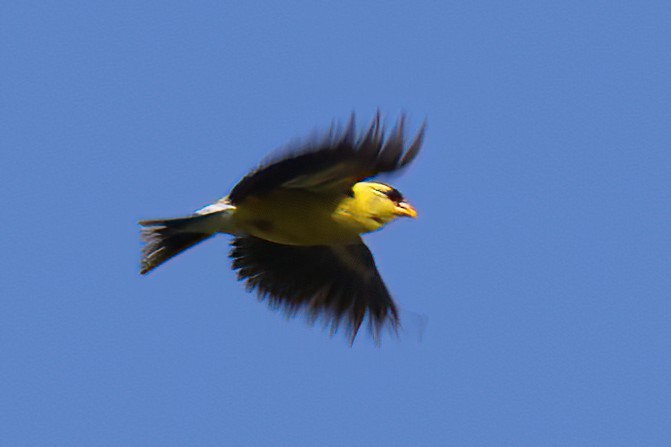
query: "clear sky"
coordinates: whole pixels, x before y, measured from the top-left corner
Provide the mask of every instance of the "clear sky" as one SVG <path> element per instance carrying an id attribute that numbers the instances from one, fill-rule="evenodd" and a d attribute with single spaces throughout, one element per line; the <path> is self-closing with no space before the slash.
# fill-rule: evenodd
<path id="1" fill-rule="evenodd" d="M 0 8 L 0 158 L 3 226 L 0 265 L 0 445 L 11 446 L 667 446 L 671 437 L 671 58 L 671 7 L 668 2 L 562 1 L 325 2 L 45 1 L 6 1 Z M 397 341 L 386 338 L 379 349 L 363 336 L 350 348 L 344 338 L 278 314 L 246 292 L 230 269 L 226 236 L 207 242 L 144 278 L 139 275 L 138 219 L 184 215 L 218 198 L 272 149 L 355 114 L 366 125 L 378 106 L 390 122 L 406 110 L 411 132 L 428 119 L 424 150 L 408 171 L 393 182 L 419 210 L 419 219 L 400 221 L 366 239 L 408 323 L 429 319 L 421 343 L 411 333 Z"/>

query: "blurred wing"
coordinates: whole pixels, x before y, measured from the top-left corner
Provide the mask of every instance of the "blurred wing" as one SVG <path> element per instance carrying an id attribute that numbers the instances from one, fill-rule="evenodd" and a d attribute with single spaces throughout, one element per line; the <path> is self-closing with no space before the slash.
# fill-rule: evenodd
<path id="1" fill-rule="evenodd" d="M 414 140 L 406 149 L 404 133 L 404 116 L 401 117 L 389 136 L 385 139 L 384 130 L 380 123 L 379 111 L 367 131 L 357 137 L 353 115 L 344 130 L 339 131 L 332 129 L 326 136 L 284 151 L 282 156 L 271 160 L 246 176 L 235 186 L 229 195 L 229 200 L 234 204 L 240 204 L 247 196 L 260 196 L 278 187 L 305 189 L 321 192 L 331 191 L 346 194 L 354 183 L 380 173 L 396 171 L 406 166 L 415 158 L 421 147 L 425 126 L 423 125 Z"/>
<path id="2" fill-rule="evenodd" d="M 255 290 L 260 298 L 267 300 L 272 308 L 285 310 L 291 317 L 300 311 L 305 311 L 313 322 L 321 318 L 331 329 L 334 334 L 341 325 L 345 325 L 351 343 L 354 339 L 363 321 L 366 317 L 371 334 L 377 343 L 380 337 L 380 330 L 387 325 L 395 331 L 399 324 L 396 307 L 377 269 L 371 252 L 363 243 L 346 246 L 294 246 L 278 244 L 245 235 L 233 241 L 230 256 L 233 260 L 233 269 L 237 270 L 239 280 L 245 280 L 248 291 Z"/>

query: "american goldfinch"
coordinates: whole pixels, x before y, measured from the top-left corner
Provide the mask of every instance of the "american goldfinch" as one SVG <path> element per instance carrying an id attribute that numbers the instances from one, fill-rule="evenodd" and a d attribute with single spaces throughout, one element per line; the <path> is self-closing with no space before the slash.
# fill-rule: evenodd
<path id="1" fill-rule="evenodd" d="M 366 180 L 378 174 L 397 171 L 407 166 L 419 153 L 424 133 L 424 124 L 410 145 L 405 146 L 403 115 L 389 136 L 385 136 L 378 111 L 367 131 L 357 136 L 353 116 L 343 130 L 331 130 L 327 135 L 286 149 L 241 179 L 228 195 L 187 217 L 141 221 L 143 245 L 140 273 L 145 274 L 187 249 L 219 233 L 233 235 L 230 257 L 239 279 L 245 281 L 247 290 L 256 291 L 260 299 L 268 301 L 271 307 L 285 310 L 289 316 L 303 310 L 312 321 L 320 319 L 334 332 L 341 326 L 345 327 L 351 344 L 365 319 L 375 341 L 379 342 L 380 330 L 385 326 L 397 331 L 399 320 L 397 308 L 378 271 L 372 254 L 361 238 L 362 234 L 377 231 L 398 217 L 417 217 L 416 211 L 396 189 L 386 184 Z"/>

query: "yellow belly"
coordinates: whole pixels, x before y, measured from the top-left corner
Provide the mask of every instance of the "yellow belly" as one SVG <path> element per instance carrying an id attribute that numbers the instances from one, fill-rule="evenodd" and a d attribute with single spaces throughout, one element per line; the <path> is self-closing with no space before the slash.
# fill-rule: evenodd
<path id="1" fill-rule="evenodd" d="M 233 219 L 237 227 L 250 235 L 278 243 L 293 245 L 331 245 L 357 242 L 360 234 L 367 230 L 348 214 L 347 208 L 342 206 L 343 200 L 347 200 L 346 196 L 340 195 L 326 196 L 303 190 L 279 189 L 261 197 L 249 197 L 237 206 Z"/>

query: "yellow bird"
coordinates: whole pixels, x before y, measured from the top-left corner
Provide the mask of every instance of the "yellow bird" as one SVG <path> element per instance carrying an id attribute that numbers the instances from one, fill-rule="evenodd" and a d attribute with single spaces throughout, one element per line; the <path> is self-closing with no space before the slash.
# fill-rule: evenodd
<path id="1" fill-rule="evenodd" d="M 398 310 L 376 267 L 372 254 L 361 238 L 362 234 L 378 230 L 398 217 L 417 217 L 416 211 L 397 190 L 387 184 L 365 180 L 381 173 L 391 173 L 407 166 L 420 151 L 425 125 L 406 149 L 404 134 L 404 119 L 402 115 L 390 136 L 385 136 L 378 112 L 367 131 L 357 136 L 353 116 L 343 130 L 331 130 L 326 136 L 287 149 L 247 175 L 223 198 L 185 218 L 140 221 L 143 242 L 141 273 L 145 274 L 187 249 L 219 233 L 233 235 L 230 257 L 240 280 L 244 280 L 249 291 L 256 291 L 260 299 L 267 299 L 271 307 L 284 309 L 289 316 L 304 310 L 312 321 L 321 319 L 334 331 L 344 325 L 352 343 L 365 318 L 376 343 L 384 326 L 397 331 L 399 324 Z"/>

